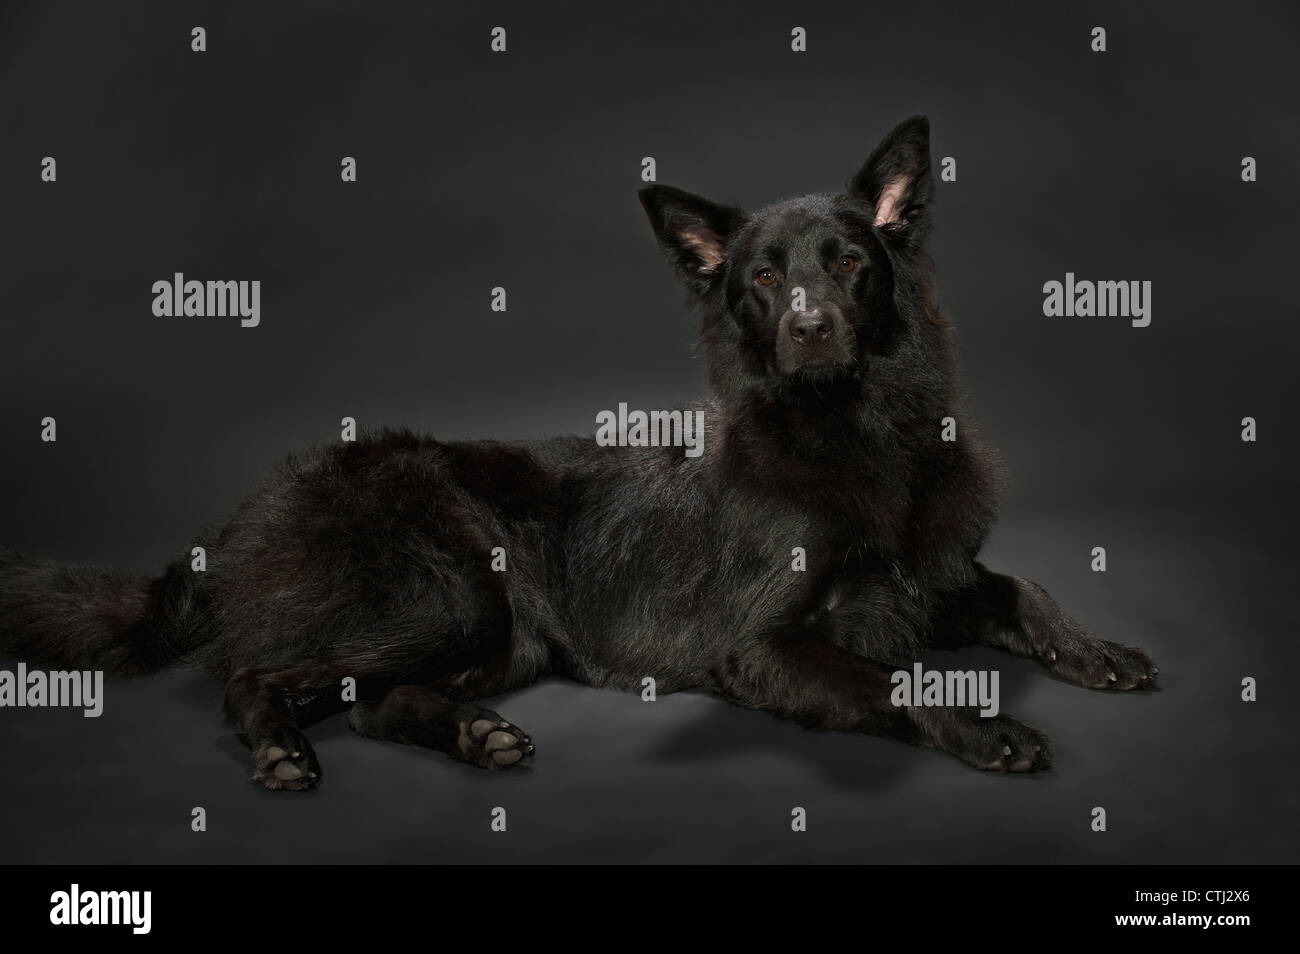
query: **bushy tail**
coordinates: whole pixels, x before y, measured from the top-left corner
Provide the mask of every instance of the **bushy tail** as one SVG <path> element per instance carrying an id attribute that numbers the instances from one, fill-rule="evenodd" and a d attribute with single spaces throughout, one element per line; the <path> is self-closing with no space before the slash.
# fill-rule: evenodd
<path id="1" fill-rule="evenodd" d="M 178 655 L 168 635 L 176 602 L 167 592 L 174 573 L 156 579 L 92 567 L 30 561 L 0 547 L 0 655 L 55 669 L 104 670 L 108 675 L 129 676 L 157 672 L 175 663 Z"/>

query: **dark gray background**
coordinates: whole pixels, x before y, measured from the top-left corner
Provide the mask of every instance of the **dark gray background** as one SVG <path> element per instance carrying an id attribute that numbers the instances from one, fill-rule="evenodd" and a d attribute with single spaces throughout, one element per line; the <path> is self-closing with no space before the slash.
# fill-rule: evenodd
<path id="1" fill-rule="evenodd" d="M 495 703 L 539 743 L 533 770 L 491 775 L 428 752 L 360 740 L 337 718 L 312 732 L 328 778 L 311 796 L 264 792 L 247 781 L 246 755 L 217 716 L 219 688 L 184 672 L 110 687 L 101 720 L 66 711 L 0 710 L 0 861 L 865 861 L 869 862 L 1296 861 L 1295 435 L 1296 8 L 1291 4 L 1188 5 L 830 4 L 283 4 L 162 2 L 0 7 L 0 408 L 0 542 L 33 555 L 158 570 L 290 448 L 337 437 L 339 419 L 407 425 L 447 438 L 589 432 L 600 408 L 676 406 L 703 389 L 690 316 L 635 202 L 642 156 L 656 156 L 660 181 L 747 206 L 841 186 L 893 123 L 919 111 L 931 116 L 935 157 L 957 157 L 959 181 L 940 184 L 932 251 L 962 351 L 970 404 L 1016 481 L 986 562 L 1036 579 L 1097 633 L 1148 649 L 1162 668 L 1162 692 L 1114 698 L 1056 683 L 1029 665 L 974 651 L 946 663 L 1002 669 L 1004 709 L 1053 734 L 1058 766 L 1043 778 L 987 777 L 952 760 L 881 740 L 813 733 L 700 696 L 640 698 L 549 682 Z M 1119 319 L 1044 319 L 1041 285 L 1069 271 L 1083 278 L 1153 281 L 1153 324 L 1140 330 Z M 177 271 L 198 279 L 261 279 L 263 323 L 153 317 L 151 284 Z M 1241 676 L 1260 678 L 1260 703 L 1238 701 Z M 788 52 L 791 26 L 809 29 L 809 53 Z M 508 27 L 509 53 L 488 52 L 492 26 Z M 341 156 L 358 157 L 359 183 L 339 182 Z M 487 309 L 492 285 L 508 287 L 508 313 Z M 809 809 L 809 832 L 789 832 L 791 806 Z M 509 833 L 488 832 L 494 805 L 509 809 Z M 39 442 L 42 416 L 59 419 L 58 444 Z M 1106 545 L 1110 571 L 1090 573 L 1089 550 Z M 1092 26 L 1109 29 L 1109 53 L 1089 51 Z M 1259 443 L 1239 441 L 1242 416 L 1259 419 Z M 193 805 L 209 810 L 208 834 L 188 830 Z M 208 53 L 189 52 L 193 25 L 208 28 Z M 1108 808 L 1110 831 L 1089 831 L 1092 806 Z M 1242 156 L 1259 159 L 1259 182 L 1240 182 Z M 58 184 L 39 181 L 44 155 L 58 158 Z"/>

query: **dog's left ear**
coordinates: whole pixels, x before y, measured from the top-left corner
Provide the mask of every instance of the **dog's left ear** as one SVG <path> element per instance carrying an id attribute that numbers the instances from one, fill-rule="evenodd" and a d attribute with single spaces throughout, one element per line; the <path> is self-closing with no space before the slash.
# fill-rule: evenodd
<path id="1" fill-rule="evenodd" d="M 654 185 L 639 190 L 638 195 L 661 247 L 674 263 L 681 278 L 695 293 L 704 294 L 722 272 L 727 259 L 727 244 L 730 237 L 746 220 L 741 209 L 720 205 L 670 186 Z"/>
<path id="2" fill-rule="evenodd" d="M 874 209 L 874 226 L 906 236 L 911 241 L 919 242 L 923 239 L 929 223 L 929 206 L 933 191 L 930 157 L 930 136 L 928 119 L 924 116 L 914 116 L 895 127 L 875 149 L 849 185 L 849 192 L 864 199 Z"/>

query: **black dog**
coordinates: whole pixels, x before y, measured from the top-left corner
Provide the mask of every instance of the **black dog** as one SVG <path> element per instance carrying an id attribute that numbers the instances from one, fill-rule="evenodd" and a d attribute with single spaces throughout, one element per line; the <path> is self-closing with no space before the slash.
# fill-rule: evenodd
<path id="1" fill-rule="evenodd" d="M 918 116 L 890 132 L 842 194 L 805 196 L 750 214 L 659 185 L 640 193 L 658 240 L 699 304 L 712 393 L 702 407 L 707 445 L 699 457 L 675 447 L 604 447 L 577 437 L 525 443 L 443 443 L 392 430 L 292 458 L 219 529 L 196 540 L 209 554 L 205 573 L 180 558 L 158 579 L 0 557 L 0 634 L 9 650 L 59 666 L 131 675 L 183 664 L 201 666 L 225 680 L 227 708 L 252 751 L 257 779 L 270 788 L 308 789 L 322 773 L 302 726 L 348 705 L 352 726 L 363 735 L 426 746 L 489 769 L 513 765 L 534 751 L 528 735 L 475 701 L 556 673 L 590 685 L 638 688 L 651 676 L 661 691 L 704 689 L 817 729 L 868 732 L 942 749 L 981 769 L 1028 771 L 1050 764 L 1047 736 L 1006 716 L 983 719 L 975 708 L 895 705 L 891 676 L 932 646 L 987 645 L 1033 659 L 1062 678 L 1086 687 L 1121 690 L 1152 686 L 1157 671 L 1144 653 L 1091 636 L 1030 581 L 991 573 L 975 560 L 996 513 L 997 469 L 961 416 L 949 330 L 933 293 L 925 244 L 932 193 L 928 123 Z"/>

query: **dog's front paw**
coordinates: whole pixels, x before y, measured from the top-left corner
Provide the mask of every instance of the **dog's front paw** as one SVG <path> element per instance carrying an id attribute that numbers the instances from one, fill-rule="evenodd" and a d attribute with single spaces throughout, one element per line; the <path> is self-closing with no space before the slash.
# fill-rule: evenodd
<path id="1" fill-rule="evenodd" d="M 1039 771 L 1050 767 L 1052 752 L 1049 737 L 1039 730 L 1006 716 L 984 718 L 968 710 L 933 708 L 917 708 L 910 710 L 913 719 L 921 728 L 927 743 L 961 759 L 972 766 L 986 771 L 1019 773 Z"/>
<path id="2" fill-rule="evenodd" d="M 1029 653 L 1042 665 L 1064 680 L 1083 687 L 1107 690 L 1124 690 L 1154 688 L 1158 671 L 1151 659 L 1141 650 L 1100 639 L 1064 612 L 1038 584 L 1023 579 L 1018 581 L 1021 598 L 1019 621 L 1027 640 Z"/>
<path id="3" fill-rule="evenodd" d="M 1125 690 L 1154 688 L 1159 670 L 1142 650 L 1099 639 L 1089 634 L 1081 635 L 1067 634 L 1065 638 L 1050 640 L 1041 652 L 1043 664 L 1063 679 L 1083 687 L 1106 690 Z"/>

